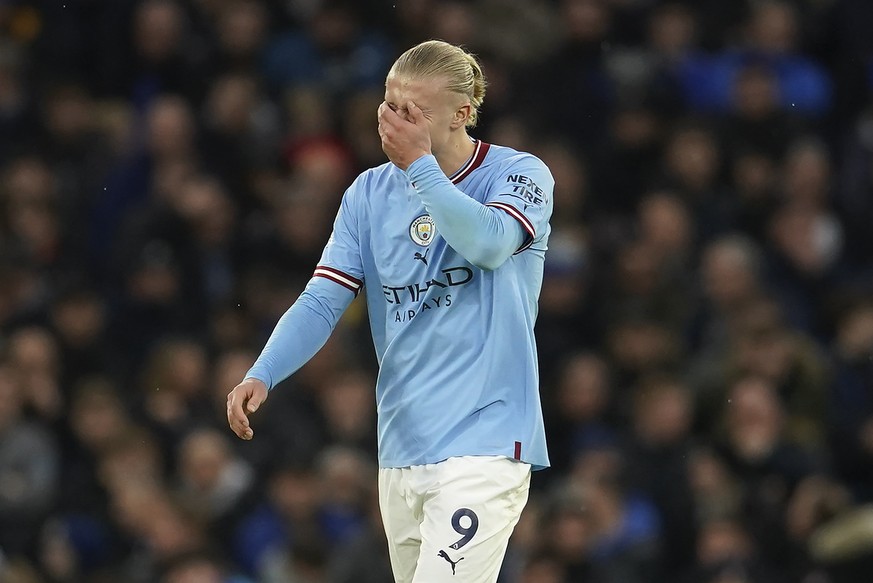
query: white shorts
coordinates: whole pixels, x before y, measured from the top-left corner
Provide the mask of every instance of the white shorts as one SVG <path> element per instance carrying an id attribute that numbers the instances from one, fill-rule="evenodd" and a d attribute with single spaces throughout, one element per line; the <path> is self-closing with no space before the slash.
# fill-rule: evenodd
<path id="1" fill-rule="evenodd" d="M 497 579 L 510 536 L 527 501 L 531 472 L 530 464 L 498 456 L 466 456 L 451 458 L 439 463 L 401 468 L 379 469 L 379 498 L 382 517 L 388 541 L 390 559 L 396 583 L 434 583 L 451 581 L 461 583 L 494 583 Z"/>

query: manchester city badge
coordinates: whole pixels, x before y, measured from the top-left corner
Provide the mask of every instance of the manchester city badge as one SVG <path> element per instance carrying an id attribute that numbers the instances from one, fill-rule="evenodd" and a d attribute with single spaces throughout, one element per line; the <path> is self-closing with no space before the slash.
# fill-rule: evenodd
<path id="1" fill-rule="evenodd" d="M 433 219 L 428 215 L 421 215 L 413 220 L 409 229 L 409 233 L 412 240 L 418 245 L 425 247 L 431 243 L 436 234 L 436 231 Z"/>

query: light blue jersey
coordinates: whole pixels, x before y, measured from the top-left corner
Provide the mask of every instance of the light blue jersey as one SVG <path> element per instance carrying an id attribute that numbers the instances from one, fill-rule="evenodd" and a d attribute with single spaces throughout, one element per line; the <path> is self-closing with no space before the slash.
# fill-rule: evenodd
<path id="1" fill-rule="evenodd" d="M 522 460 L 537 469 L 549 466 L 541 406 L 534 330 L 552 207 L 553 177 L 537 157 L 508 148 L 477 142 L 474 156 L 451 178 L 451 184 L 479 204 L 474 207 L 499 218 L 496 229 L 509 225 L 520 247 L 498 266 L 478 267 L 449 245 L 428 210 L 413 183 L 434 175 L 435 160 L 417 160 L 405 173 L 390 162 L 362 173 L 346 191 L 331 236 L 314 274 L 356 294 L 365 288 L 371 329 L 380 369 L 376 389 L 380 467 L 401 467 L 439 462 L 453 456 L 496 455 Z M 273 386 L 273 374 L 257 374 L 263 363 L 255 365 L 251 374 Z"/>

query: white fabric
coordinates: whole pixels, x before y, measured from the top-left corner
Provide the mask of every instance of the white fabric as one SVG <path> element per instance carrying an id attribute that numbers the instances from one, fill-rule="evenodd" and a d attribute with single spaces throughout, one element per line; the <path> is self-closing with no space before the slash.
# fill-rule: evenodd
<path id="1" fill-rule="evenodd" d="M 379 501 L 389 547 L 390 560 L 397 583 L 494 583 L 497 579 L 510 536 L 528 499 L 531 469 L 529 464 L 500 456 L 465 456 L 450 458 L 440 463 L 398 468 L 379 469 Z"/>

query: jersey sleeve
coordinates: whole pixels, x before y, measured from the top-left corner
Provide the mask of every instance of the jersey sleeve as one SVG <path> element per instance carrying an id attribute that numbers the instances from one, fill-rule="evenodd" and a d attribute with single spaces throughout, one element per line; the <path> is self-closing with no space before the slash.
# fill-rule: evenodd
<path id="1" fill-rule="evenodd" d="M 433 154 L 420 157 L 407 168 L 406 173 L 428 212 L 433 219 L 438 231 L 450 246 L 472 264 L 485 270 L 494 270 L 501 266 L 525 240 L 525 232 L 511 216 L 498 209 L 490 208 L 458 189 L 441 170 Z"/>
<path id="2" fill-rule="evenodd" d="M 256 361 L 244 378 L 260 379 L 270 391 L 280 382 L 291 375 L 312 358 L 325 344 L 340 318 L 354 298 L 343 289 L 321 277 L 313 277 L 301 295 L 279 320 Z"/>
<path id="3" fill-rule="evenodd" d="M 548 225 L 553 209 L 553 201 L 554 179 L 545 164 L 534 156 L 526 155 L 508 165 L 496 177 L 486 197 L 485 205 L 502 210 L 518 221 L 526 234 L 525 239 L 515 253 L 520 253 L 544 237 L 548 231 Z"/>
<path id="4" fill-rule="evenodd" d="M 324 345 L 343 313 L 355 297 L 346 293 L 350 291 L 356 296 L 364 285 L 362 264 L 355 208 L 356 189 L 360 178 L 345 192 L 333 226 L 333 230 L 311 279 L 304 291 L 280 319 L 255 363 L 247 373 L 246 378 L 255 378 L 265 383 L 270 390 L 301 367 Z"/>
<path id="5" fill-rule="evenodd" d="M 344 195 L 333 225 L 333 230 L 324 249 L 320 260 L 314 271 L 313 276 L 326 279 L 349 290 L 357 296 L 364 284 L 363 267 L 359 237 L 357 209 L 356 203 L 358 186 L 360 178 L 348 188 Z"/>

